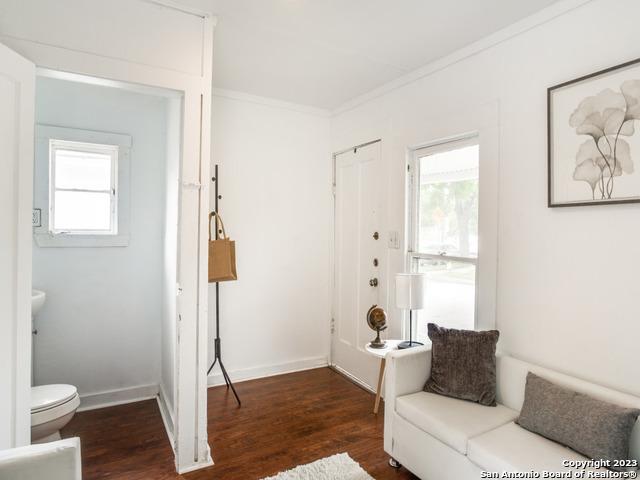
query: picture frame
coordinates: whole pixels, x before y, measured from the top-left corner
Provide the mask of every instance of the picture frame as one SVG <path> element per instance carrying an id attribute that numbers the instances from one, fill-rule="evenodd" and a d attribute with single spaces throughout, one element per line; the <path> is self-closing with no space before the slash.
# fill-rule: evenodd
<path id="1" fill-rule="evenodd" d="M 547 88 L 548 204 L 549 208 L 562 207 L 617 204 L 640 203 L 640 58 Z"/>

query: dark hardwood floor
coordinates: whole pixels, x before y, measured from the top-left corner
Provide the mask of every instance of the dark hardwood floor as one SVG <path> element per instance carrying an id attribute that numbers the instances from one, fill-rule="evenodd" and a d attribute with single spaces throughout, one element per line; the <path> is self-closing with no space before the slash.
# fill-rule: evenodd
<path id="1" fill-rule="evenodd" d="M 306 371 L 239 383 L 235 385 L 243 402 L 242 408 L 237 408 L 233 394 L 224 387 L 210 388 L 208 392 L 209 438 L 215 466 L 180 476 L 174 472 L 173 456 L 155 400 L 78 413 L 63 431 L 63 437 L 80 436 L 82 444 L 83 479 L 144 480 L 184 479 L 191 480 L 246 480 L 259 479 L 337 453 L 346 452 L 377 480 L 395 479 L 400 480 L 417 478 L 404 469 L 395 470 L 387 465 L 388 457 L 383 450 L 383 407 L 377 417 L 372 414 L 373 396 L 328 368 Z"/>

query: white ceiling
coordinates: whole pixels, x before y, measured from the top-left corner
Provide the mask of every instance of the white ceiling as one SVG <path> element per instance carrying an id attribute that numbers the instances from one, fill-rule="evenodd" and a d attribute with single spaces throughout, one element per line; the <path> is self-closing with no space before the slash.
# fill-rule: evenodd
<path id="1" fill-rule="evenodd" d="M 334 109 L 349 100 L 455 51 L 552 4 L 557 0 L 208 0 L 209 6 L 218 17 L 214 46 L 214 85 L 218 88 L 233 90 L 328 109 Z"/>

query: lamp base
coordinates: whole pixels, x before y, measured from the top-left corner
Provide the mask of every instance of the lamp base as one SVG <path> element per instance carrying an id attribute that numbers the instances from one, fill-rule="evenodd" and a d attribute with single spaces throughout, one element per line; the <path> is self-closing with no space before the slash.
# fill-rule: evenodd
<path id="1" fill-rule="evenodd" d="M 415 341 L 404 341 L 397 345 L 398 350 L 399 349 L 405 349 L 423 345 L 423 343 Z"/>

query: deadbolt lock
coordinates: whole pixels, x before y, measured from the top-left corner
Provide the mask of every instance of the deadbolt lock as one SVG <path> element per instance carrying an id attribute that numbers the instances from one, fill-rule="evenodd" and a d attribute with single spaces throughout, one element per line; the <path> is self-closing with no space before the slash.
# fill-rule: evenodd
<path id="1" fill-rule="evenodd" d="M 373 260 L 373 264 L 376 268 L 379 264 L 379 262 L 377 258 L 374 258 Z"/>
<path id="2" fill-rule="evenodd" d="M 376 240 L 380 239 L 379 238 L 379 234 L 377 231 L 373 233 L 373 238 Z"/>
<path id="3" fill-rule="evenodd" d="M 378 280 L 377 278 L 373 278 L 369 280 L 369 285 L 373 287 L 377 287 L 378 285 Z"/>

